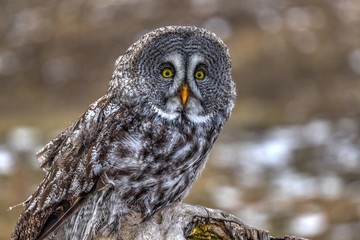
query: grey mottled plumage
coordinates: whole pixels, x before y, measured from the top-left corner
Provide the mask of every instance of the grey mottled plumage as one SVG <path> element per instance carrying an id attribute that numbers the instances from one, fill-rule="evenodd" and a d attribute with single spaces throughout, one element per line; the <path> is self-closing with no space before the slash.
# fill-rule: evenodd
<path id="1" fill-rule="evenodd" d="M 210 150 L 232 109 L 235 97 L 235 87 L 231 77 L 231 66 L 228 50 L 222 41 L 209 31 L 194 27 L 182 27 L 170 26 L 155 30 L 143 36 L 126 51 L 116 62 L 116 68 L 111 78 L 107 94 L 92 104 L 76 122 L 38 152 L 37 156 L 42 167 L 46 172 L 46 176 L 32 196 L 24 204 L 26 210 L 21 214 L 11 239 L 93 239 L 99 237 L 116 236 L 121 227 L 121 221 L 125 216 L 137 211 L 146 219 L 165 206 L 173 202 L 182 200 L 203 168 Z"/>

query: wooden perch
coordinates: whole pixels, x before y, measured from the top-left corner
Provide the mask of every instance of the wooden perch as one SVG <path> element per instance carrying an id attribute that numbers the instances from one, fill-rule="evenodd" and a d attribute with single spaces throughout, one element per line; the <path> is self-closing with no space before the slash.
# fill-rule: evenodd
<path id="1" fill-rule="evenodd" d="M 149 220 L 141 223 L 140 215 L 132 215 L 125 220 L 121 233 L 121 239 L 148 240 L 158 239 L 175 240 L 249 240 L 306 240 L 303 238 L 286 236 L 278 238 L 270 236 L 267 231 L 254 228 L 246 225 L 231 214 L 218 210 L 211 209 L 203 207 L 179 203 L 170 206 L 157 213 Z"/>

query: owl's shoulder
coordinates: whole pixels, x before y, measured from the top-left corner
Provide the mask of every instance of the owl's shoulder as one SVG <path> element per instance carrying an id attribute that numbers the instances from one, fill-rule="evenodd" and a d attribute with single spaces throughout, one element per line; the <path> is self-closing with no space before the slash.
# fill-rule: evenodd
<path id="1" fill-rule="evenodd" d="M 106 96 L 105 95 L 89 106 L 87 110 L 69 127 L 59 134 L 36 153 L 36 156 L 42 169 L 46 171 L 49 171 L 53 164 L 58 159 L 64 158 L 62 156 L 79 151 L 82 146 L 88 146 L 99 137 L 99 134 L 104 127 L 106 120 L 112 115 L 117 115 L 117 110 L 118 112 L 120 107 L 109 102 Z"/>

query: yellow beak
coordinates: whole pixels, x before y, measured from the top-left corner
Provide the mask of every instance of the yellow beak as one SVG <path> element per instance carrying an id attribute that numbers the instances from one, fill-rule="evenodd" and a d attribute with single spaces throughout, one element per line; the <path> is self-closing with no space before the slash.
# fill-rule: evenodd
<path id="1" fill-rule="evenodd" d="M 187 101 L 189 93 L 188 90 L 188 85 L 187 84 L 183 85 L 183 86 L 181 90 L 181 100 L 183 105 L 185 105 Z"/>

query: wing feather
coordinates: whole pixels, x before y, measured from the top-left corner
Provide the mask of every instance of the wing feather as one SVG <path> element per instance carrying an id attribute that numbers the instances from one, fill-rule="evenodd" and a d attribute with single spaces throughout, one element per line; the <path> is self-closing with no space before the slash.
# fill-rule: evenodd
<path id="1" fill-rule="evenodd" d="M 84 200 L 92 194 L 97 189 L 96 185 L 98 181 L 101 170 L 102 145 L 98 144 L 102 139 L 106 138 L 106 121 L 111 121 L 111 114 L 115 111 L 109 111 L 108 101 L 106 95 L 90 106 L 86 112 L 70 127 L 60 134 L 37 153 L 41 166 L 46 172 L 46 176 L 29 200 L 25 202 L 25 209 L 19 219 L 12 235 L 12 239 L 43 239 L 50 234 L 58 227 L 83 204 Z"/>
<path id="2" fill-rule="evenodd" d="M 69 128 L 68 128 L 57 136 L 54 140 L 51 141 L 47 144 L 40 150 L 36 153 L 36 157 L 38 158 L 40 165 L 41 168 L 46 171 L 49 171 L 53 162 L 52 161 L 57 154 L 64 141 L 69 133 Z"/>

